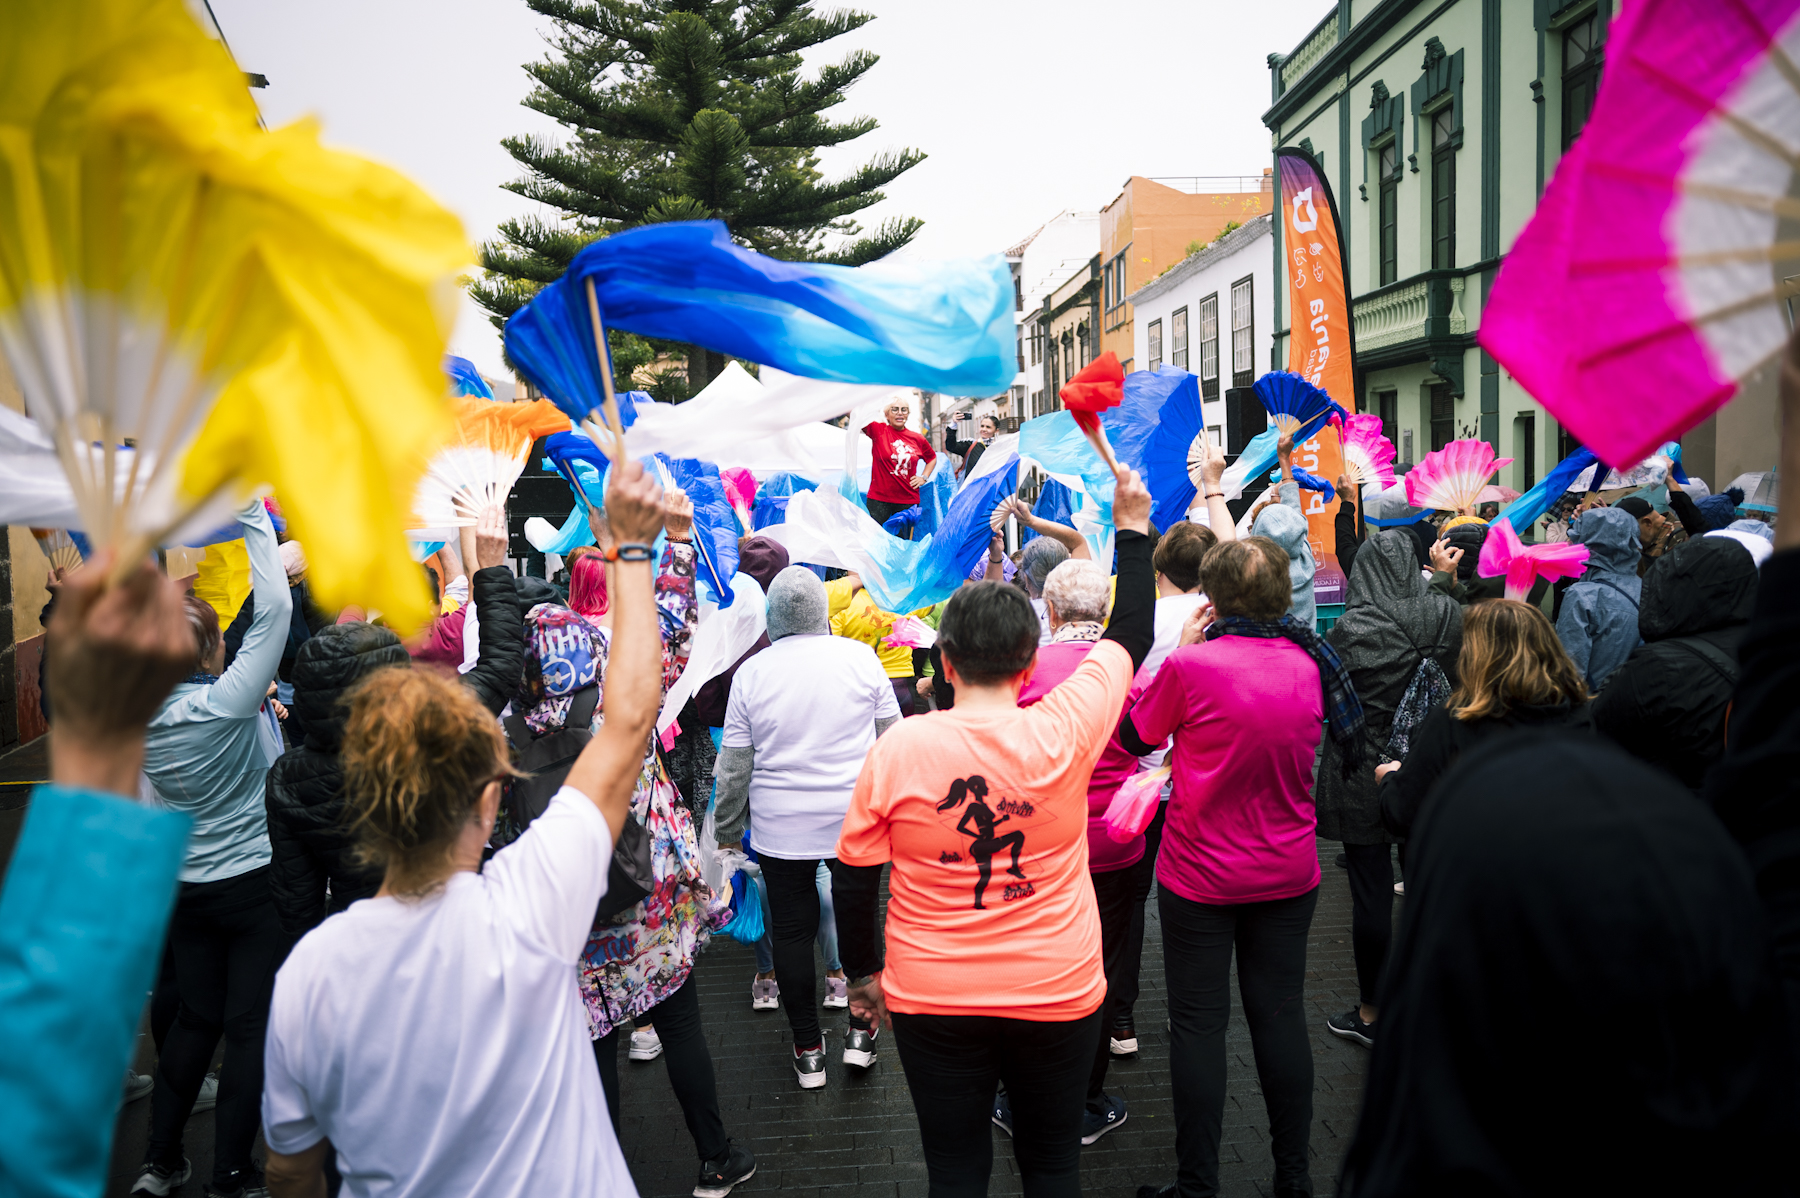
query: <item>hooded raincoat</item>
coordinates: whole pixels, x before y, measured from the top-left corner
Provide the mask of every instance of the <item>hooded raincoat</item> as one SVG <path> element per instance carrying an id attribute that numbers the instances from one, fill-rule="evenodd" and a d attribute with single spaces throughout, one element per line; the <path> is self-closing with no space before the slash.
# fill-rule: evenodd
<path id="1" fill-rule="evenodd" d="M 1421 662 L 1429 657 L 1454 681 L 1461 642 L 1461 608 L 1451 597 L 1431 591 L 1415 565 L 1412 536 L 1398 528 L 1378 532 L 1359 549 L 1351 576 L 1345 612 L 1325 639 L 1337 653 L 1362 703 L 1371 761 L 1375 761 L 1389 737 L 1395 713 Z M 1348 779 L 1342 776 L 1337 745 L 1327 736 L 1315 790 L 1319 836 L 1351 844 L 1383 844 L 1395 839 L 1382 824 L 1380 802 L 1373 771 L 1363 771 Z"/>
<path id="2" fill-rule="evenodd" d="M 1635 756 L 1669 772 L 1689 787 L 1698 790 L 1707 769 L 1722 755 L 1727 713 L 1738 676 L 1738 647 L 1756 605 L 1758 570 L 1750 552 L 1734 540 L 1703 536 L 1684 543 L 1656 560 L 1644 579 L 1638 627 L 1644 642 L 1616 672 L 1592 705 L 1595 727 Z"/>
<path id="3" fill-rule="evenodd" d="M 1640 642 L 1638 623 L 1642 584 L 1637 572 L 1641 551 L 1636 519 L 1616 508 L 1596 508 L 1581 514 L 1570 529 L 1569 540 L 1587 546 L 1591 556 L 1582 578 L 1567 590 L 1556 626 L 1559 637 L 1592 692 L 1597 692 Z"/>
<path id="4" fill-rule="evenodd" d="M 1310 631 L 1317 627 L 1317 611 L 1313 588 L 1316 565 L 1308 538 L 1308 523 L 1298 506 L 1289 506 L 1285 494 L 1291 490 L 1297 495 L 1297 488 L 1283 484 L 1284 500 L 1265 509 L 1254 521 L 1252 535 L 1266 537 L 1280 545 L 1289 557 L 1290 584 L 1292 595 L 1288 614 Z"/>

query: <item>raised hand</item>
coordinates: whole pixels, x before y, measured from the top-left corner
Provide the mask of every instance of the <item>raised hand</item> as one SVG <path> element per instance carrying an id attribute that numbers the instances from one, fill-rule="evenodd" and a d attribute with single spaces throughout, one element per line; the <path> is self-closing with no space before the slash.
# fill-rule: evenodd
<path id="1" fill-rule="evenodd" d="M 664 500 L 664 530 L 671 541 L 691 540 L 694 508 L 691 499 L 679 487 L 667 491 Z"/>
<path id="2" fill-rule="evenodd" d="M 504 507 L 492 504 L 481 511 L 476 527 L 475 545 L 476 569 L 504 565 L 507 556 L 508 538 Z"/>
<path id="3" fill-rule="evenodd" d="M 665 497 L 656 477 L 645 470 L 641 462 L 629 459 L 617 464 L 611 471 L 605 500 L 607 523 L 616 542 L 651 543 L 665 523 Z M 691 503 L 687 508 L 691 523 Z"/>
<path id="4" fill-rule="evenodd" d="M 1149 517 L 1151 509 L 1151 496 L 1137 471 L 1127 468 L 1117 481 L 1113 503 L 1115 528 L 1130 529 L 1149 536 Z"/>

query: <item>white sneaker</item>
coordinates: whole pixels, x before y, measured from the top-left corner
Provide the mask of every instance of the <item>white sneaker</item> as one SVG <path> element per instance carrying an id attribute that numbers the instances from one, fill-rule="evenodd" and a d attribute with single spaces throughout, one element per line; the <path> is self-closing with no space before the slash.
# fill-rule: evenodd
<path id="1" fill-rule="evenodd" d="M 154 1076 L 147 1074 L 138 1074 L 128 1069 L 125 1077 L 123 1102 L 128 1104 L 148 1096 L 154 1089 Z"/>
<path id="2" fill-rule="evenodd" d="M 147 1194 L 163 1198 L 181 1188 L 191 1175 L 191 1161 L 184 1158 L 181 1168 L 174 1172 L 167 1172 L 154 1165 L 145 1165 L 132 1189 L 131 1194 Z"/>
<path id="3" fill-rule="evenodd" d="M 632 1030 L 627 1058 L 636 1061 L 651 1061 L 660 1056 L 664 1050 L 655 1027 L 651 1026 Z"/>
<path id="4" fill-rule="evenodd" d="M 825 980 L 826 992 L 823 1001 L 823 1006 L 827 1008 L 843 1009 L 848 1007 L 847 984 L 847 978 L 841 977 L 833 977 L 828 975 Z"/>
<path id="5" fill-rule="evenodd" d="M 218 1075 L 209 1073 L 205 1076 L 191 1113 L 198 1113 L 216 1108 L 219 1085 Z"/>
<path id="6" fill-rule="evenodd" d="M 753 978 L 752 989 L 752 1010 L 774 1010 L 779 1008 L 779 986 L 773 977 L 767 979 Z"/>

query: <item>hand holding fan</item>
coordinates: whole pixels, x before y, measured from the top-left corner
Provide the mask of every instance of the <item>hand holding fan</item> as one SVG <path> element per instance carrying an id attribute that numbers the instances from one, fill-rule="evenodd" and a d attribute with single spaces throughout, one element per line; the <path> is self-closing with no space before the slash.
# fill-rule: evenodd
<path id="1" fill-rule="evenodd" d="M 56 529 L 31 528 L 31 531 L 40 549 L 48 560 L 53 571 L 72 572 L 83 564 L 83 554 L 70 534 L 66 530 Z"/>
<path id="2" fill-rule="evenodd" d="M 569 421 L 556 407 L 544 399 L 527 403 L 503 403 L 461 395 L 449 401 L 457 419 L 451 442 L 432 457 L 414 496 L 414 517 L 417 528 L 441 528 L 476 525 L 484 509 L 504 506 L 527 461 L 535 440 L 567 429 Z"/>
<path id="3" fill-rule="evenodd" d="M 1396 452 L 1392 442 L 1382 434 L 1382 419 L 1374 414 L 1349 415 L 1342 421 L 1341 444 L 1346 478 L 1355 489 L 1372 484 L 1384 489 L 1395 484 L 1394 464 Z"/>
<path id="4" fill-rule="evenodd" d="M 1460 439 L 1430 453 L 1405 478 L 1405 499 L 1411 507 L 1455 512 L 1472 516 L 1482 489 L 1499 469 L 1511 463 L 1511 458 L 1496 459 L 1491 445 L 1478 439 Z"/>
<path id="5" fill-rule="evenodd" d="M 1122 468 L 1117 460 L 1101 426 L 1100 413 L 1118 406 L 1123 400 L 1124 373 L 1115 352 L 1109 351 L 1076 373 L 1059 391 L 1059 397 L 1070 412 L 1078 426 L 1117 478 L 1123 478 Z"/>
<path id="6" fill-rule="evenodd" d="M 181 0 L 65 0 L 0 6 L 0 40 L 9 61 L 0 87 L 0 342 L 33 420 L 53 442 L 84 531 L 98 548 L 117 548 L 115 578 L 173 532 L 226 523 L 252 489 L 271 484 L 286 500 L 297 536 L 310 546 L 319 601 L 331 607 L 355 600 L 381 607 L 407 628 L 429 615 L 429 594 L 405 551 L 404 518 L 418 474 L 443 426 L 440 362 L 450 317 L 443 297 L 472 256 L 457 220 L 394 171 L 319 146 L 316 128 L 306 122 L 267 132 L 230 53 L 202 30 Z"/>
<path id="7" fill-rule="evenodd" d="M 1508 522 L 1495 521 L 1490 524 L 1478 558 L 1477 573 L 1483 577 L 1506 577 L 1505 598 L 1524 601 L 1538 578 L 1557 579 L 1578 577 L 1584 570 L 1589 556 L 1588 546 L 1569 543 L 1543 543 L 1525 546 Z"/>
<path id="8" fill-rule="evenodd" d="M 1341 418 L 1344 410 L 1333 402 L 1328 394 L 1299 375 L 1291 372 L 1276 371 L 1267 373 L 1257 380 L 1253 388 L 1258 399 L 1269 413 L 1271 423 L 1279 432 L 1288 434 L 1295 444 L 1308 440 L 1334 416 Z"/>

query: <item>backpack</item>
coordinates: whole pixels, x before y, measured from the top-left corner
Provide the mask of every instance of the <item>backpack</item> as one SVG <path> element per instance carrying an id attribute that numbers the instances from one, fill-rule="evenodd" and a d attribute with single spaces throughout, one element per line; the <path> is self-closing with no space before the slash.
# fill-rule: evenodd
<path id="1" fill-rule="evenodd" d="M 1445 674 L 1434 657 L 1424 656 L 1417 668 L 1396 710 L 1388 743 L 1383 752 L 1386 760 L 1403 761 L 1410 749 L 1411 738 L 1430 712 L 1447 701 L 1452 689 Z"/>
<path id="2" fill-rule="evenodd" d="M 505 797 L 508 842 L 517 838 L 533 820 L 543 813 L 592 737 L 590 727 L 599 703 L 599 687 L 590 685 L 575 693 L 565 727 L 536 737 L 519 714 L 509 714 L 503 721 L 517 766 L 528 776 L 510 779 Z M 628 812 L 614 848 L 606 891 L 597 906 L 596 921 L 604 920 L 641 901 L 653 887 L 650 838 L 642 822 Z"/>

